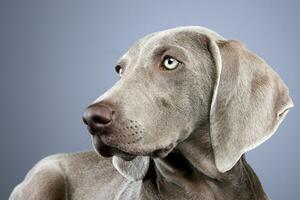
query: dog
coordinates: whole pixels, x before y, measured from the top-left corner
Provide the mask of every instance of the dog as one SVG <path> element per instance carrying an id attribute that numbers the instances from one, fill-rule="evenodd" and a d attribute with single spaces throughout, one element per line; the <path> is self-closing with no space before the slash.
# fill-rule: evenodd
<path id="1" fill-rule="evenodd" d="M 246 162 L 244 154 L 270 138 L 293 105 L 288 89 L 277 73 L 261 58 L 248 50 L 241 42 L 227 39 L 205 27 L 179 27 L 150 34 L 137 41 L 120 59 L 115 68 L 120 78 L 114 86 L 89 105 L 83 115 L 83 120 L 91 135 L 95 151 L 79 153 L 53 155 L 39 161 L 29 172 L 22 183 L 15 187 L 9 200 L 39 200 L 44 199 L 51 200 L 58 199 L 79 200 L 112 199 L 119 200 L 158 199 L 241 200 L 262 200 L 269 199 L 254 172 Z"/>

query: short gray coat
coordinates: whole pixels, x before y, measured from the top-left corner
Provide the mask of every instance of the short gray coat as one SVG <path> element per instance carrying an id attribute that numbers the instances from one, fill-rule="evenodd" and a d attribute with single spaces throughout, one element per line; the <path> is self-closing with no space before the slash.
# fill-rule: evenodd
<path id="1" fill-rule="evenodd" d="M 250 51 L 240 42 L 226 39 L 211 30 L 201 27 L 180 27 L 147 35 L 136 42 L 120 59 L 117 64 L 122 69 L 119 82 L 93 102 L 92 106 L 103 104 L 113 107 L 116 111 L 115 118 L 108 128 L 109 135 L 92 135 L 95 151 L 91 152 L 68 154 L 61 154 L 48 157 L 38 162 L 11 194 L 10 200 L 28 199 L 57 199 L 80 200 L 109 199 L 121 200 L 144 199 L 198 199 L 205 200 L 268 199 L 257 177 L 244 158 L 246 152 L 256 147 L 272 136 L 293 104 L 286 86 L 281 79 L 265 61 Z M 161 65 L 166 55 L 179 61 L 179 66 L 173 70 L 167 70 Z M 103 144 L 114 148 L 113 158 L 103 158 L 98 154 Z"/>

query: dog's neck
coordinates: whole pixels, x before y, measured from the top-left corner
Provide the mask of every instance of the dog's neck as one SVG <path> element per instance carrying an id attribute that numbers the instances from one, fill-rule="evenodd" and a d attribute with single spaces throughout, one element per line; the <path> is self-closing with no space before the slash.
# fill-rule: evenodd
<path id="1" fill-rule="evenodd" d="M 187 194 L 191 194 L 201 199 L 214 199 L 219 200 L 224 199 L 229 200 L 233 199 L 256 200 L 261 200 L 268 199 L 262 188 L 259 180 L 243 156 L 232 169 L 225 173 L 221 173 L 215 168 L 213 153 L 210 145 L 209 134 L 202 129 L 197 132 L 192 134 L 187 140 L 178 145 L 178 147 L 166 157 L 164 159 L 158 158 L 154 160 L 151 165 L 152 171 L 150 170 L 148 177 L 155 177 L 156 181 L 153 183 L 157 185 L 158 190 L 162 190 L 166 191 L 170 188 L 178 187 L 178 189 L 183 189 Z"/>

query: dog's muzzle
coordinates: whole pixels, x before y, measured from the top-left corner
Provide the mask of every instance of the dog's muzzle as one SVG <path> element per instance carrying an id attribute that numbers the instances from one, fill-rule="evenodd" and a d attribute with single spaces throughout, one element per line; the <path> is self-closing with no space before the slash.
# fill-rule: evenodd
<path id="1" fill-rule="evenodd" d="M 106 130 L 109 125 L 111 124 L 113 117 L 113 110 L 109 107 L 105 105 L 99 104 L 93 104 L 86 109 L 83 115 L 83 121 L 87 126 L 87 128 L 89 132 L 92 136 L 94 140 L 94 145 L 97 151 L 103 156 L 107 157 L 111 157 L 112 155 L 111 148 L 105 145 L 101 140 L 101 135 L 106 134 L 105 130 Z"/>
<path id="2" fill-rule="evenodd" d="M 110 126 L 111 126 L 113 122 L 113 118 L 115 111 L 110 107 L 106 105 L 97 103 L 97 104 L 90 105 L 85 111 L 82 118 L 83 118 L 83 122 L 86 124 L 90 134 L 92 135 L 93 139 L 93 143 L 96 150 L 99 154 L 105 157 L 110 157 L 114 155 L 118 155 L 123 158 L 127 160 L 131 160 L 133 156 L 116 148 L 106 144 L 101 140 L 106 136 L 107 137 L 112 134 L 111 133 Z"/>

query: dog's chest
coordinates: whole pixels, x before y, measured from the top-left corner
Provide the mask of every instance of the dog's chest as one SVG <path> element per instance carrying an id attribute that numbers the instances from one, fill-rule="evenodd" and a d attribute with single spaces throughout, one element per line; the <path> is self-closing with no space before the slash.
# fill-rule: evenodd
<path id="1" fill-rule="evenodd" d="M 191 200 L 206 200 L 194 194 L 188 194 L 182 188 L 177 186 L 173 184 L 165 185 L 155 185 L 152 181 L 148 180 L 134 181 L 127 181 L 122 178 L 113 176 L 111 179 L 107 179 L 103 181 L 96 183 L 94 183 L 83 181 L 78 182 L 78 186 L 70 190 L 69 199 L 80 200 L 100 200 L 104 199 L 119 200 L 174 200 L 182 200 L 186 199 Z"/>
<path id="2" fill-rule="evenodd" d="M 125 183 L 123 187 L 119 192 L 115 198 L 115 200 L 142 200 L 147 199 L 152 200 L 156 200 L 160 199 L 157 193 L 150 183 L 148 184 L 142 181 L 142 180 L 140 181 L 129 181 L 126 183 Z"/>
<path id="3" fill-rule="evenodd" d="M 118 193 L 115 197 L 114 200 L 170 200 L 168 199 L 177 200 L 182 200 L 186 199 L 193 200 L 201 200 L 203 199 L 196 195 L 188 194 L 181 188 L 180 188 L 176 185 L 164 187 L 166 186 L 160 186 L 158 187 L 153 185 L 152 181 L 147 181 L 143 180 L 145 181 L 133 181 L 125 183 L 123 187 Z"/>

